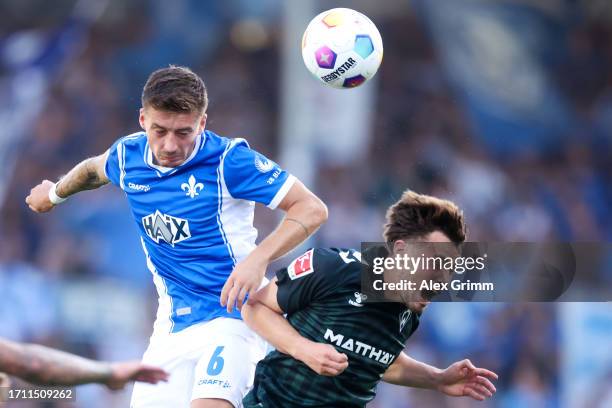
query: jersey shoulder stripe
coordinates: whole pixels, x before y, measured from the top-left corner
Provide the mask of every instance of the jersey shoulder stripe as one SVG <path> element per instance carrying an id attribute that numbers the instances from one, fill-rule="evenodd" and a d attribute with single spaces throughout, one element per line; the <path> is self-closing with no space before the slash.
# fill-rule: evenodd
<path id="1" fill-rule="evenodd" d="M 126 159 L 126 150 L 129 150 L 130 154 L 133 150 L 142 150 L 146 141 L 146 136 L 145 132 L 137 132 L 122 137 L 115 141 L 115 143 L 109 148 L 104 170 L 106 177 L 112 182 L 125 190 L 124 179 L 125 179 Z"/>
<path id="2" fill-rule="evenodd" d="M 120 171 L 120 185 L 121 189 L 125 190 L 125 185 L 124 181 L 126 173 L 126 150 L 127 148 L 140 147 L 142 140 L 146 140 L 145 132 L 138 132 L 126 136 L 121 139 L 117 147 L 117 151 L 119 163 Z"/>
<path id="3" fill-rule="evenodd" d="M 232 141 L 227 141 L 226 147 L 221 155 L 220 159 L 220 163 L 217 169 L 217 188 L 218 204 L 216 220 L 224 243 L 227 247 L 233 263 L 234 268 L 236 264 L 236 259 L 231 245 L 228 241 L 221 219 L 223 208 L 223 194 L 227 189 L 225 185 L 224 177 L 222 168 L 222 164 L 225 157 L 232 145 Z"/>
<path id="4" fill-rule="evenodd" d="M 108 154 L 105 165 L 103 170 L 105 175 L 108 179 L 112 181 L 111 174 L 109 174 L 109 168 L 108 170 L 109 161 L 113 162 L 117 161 L 117 169 L 120 173 L 122 168 L 125 169 L 124 150 L 124 143 L 132 141 L 137 141 L 142 138 L 146 136 L 145 132 L 140 131 L 122 137 L 116 140 L 114 143 L 107 151 Z M 111 173 L 113 173 L 111 168 Z M 121 152 L 118 150 L 121 149 Z"/>
<path id="5" fill-rule="evenodd" d="M 220 181 L 227 192 L 231 197 L 231 194 L 227 188 L 225 180 L 224 165 L 225 159 L 230 150 L 240 145 L 243 145 L 250 149 L 249 143 L 245 139 L 239 138 L 234 139 L 226 139 L 227 143 L 226 147 L 221 156 L 218 170 L 220 175 Z"/>

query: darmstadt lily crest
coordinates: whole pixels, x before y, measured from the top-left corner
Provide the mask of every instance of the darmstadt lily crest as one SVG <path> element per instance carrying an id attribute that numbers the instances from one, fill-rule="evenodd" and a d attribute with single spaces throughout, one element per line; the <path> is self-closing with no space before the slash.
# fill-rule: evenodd
<path id="1" fill-rule="evenodd" d="M 204 187 L 205 186 L 201 183 L 196 183 L 196 178 L 192 175 L 191 174 L 188 180 L 188 183 L 182 183 L 181 185 L 181 189 L 187 193 L 185 194 L 191 198 L 193 198 L 199 195 L 199 191 L 201 191 Z"/>

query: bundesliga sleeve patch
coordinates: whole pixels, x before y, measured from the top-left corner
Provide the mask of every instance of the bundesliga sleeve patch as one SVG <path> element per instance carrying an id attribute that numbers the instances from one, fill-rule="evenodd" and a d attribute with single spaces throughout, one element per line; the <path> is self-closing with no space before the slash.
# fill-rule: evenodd
<path id="1" fill-rule="evenodd" d="M 294 260 L 287 268 L 288 275 L 292 281 L 293 280 L 306 276 L 314 272 L 313 261 L 314 263 L 314 249 L 311 249 L 305 253 Z"/>

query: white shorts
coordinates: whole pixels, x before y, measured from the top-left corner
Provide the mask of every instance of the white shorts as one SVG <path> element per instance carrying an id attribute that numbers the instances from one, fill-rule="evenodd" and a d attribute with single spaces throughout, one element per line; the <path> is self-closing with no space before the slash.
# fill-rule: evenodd
<path id="1" fill-rule="evenodd" d="M 264 357 L 268 347 L 264 340 L 248 328 L 243 321 L 230 318 L 218 318 L 211 321 L 200 323 L 176 333 L 155 333 L 151 338 L 149 346 L 143 357 L 143 363 L 163 367 L 170 375 L 169 382 L 155 385 L 136 383 L 133 390 L 131 408 L 188 408 L 192 400 L 203 398 L 211 398 L 227 400 L 237 408 L 242 406 L 242 399 L 252 387 L 256 364 Z"/>

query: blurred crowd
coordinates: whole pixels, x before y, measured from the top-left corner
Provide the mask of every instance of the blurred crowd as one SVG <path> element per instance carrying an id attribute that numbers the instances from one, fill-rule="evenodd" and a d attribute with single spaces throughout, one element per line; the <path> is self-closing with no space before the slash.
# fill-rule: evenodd
<path id="1" fill-rule="evenodd" d="M 38 342 L 101 359 L 137 358 L 145 351 L 157 300 L 122 192 L 110 187 L 77 196 L 47 215 L 32 214 L 23 202 L 30 188 L 44 179 L 55 179 L 86 157 L 102 153 L 118 137 L 138 131 L 139 94 L 149 72 L 170 62 L 187 65 L 203 76 L 211 96 L 207 127 L 220 134 L 248 139 L 252 147 L 273 158 L 278 157 L 279 133 L 280 24 L 272 6 L 262 7 L 246 38 L 236 14 L 245 2 L 182 2 L 184 9 L 173 14 L 165 6 L 150 7 L 135 1 L 113 6 L 101 19 L 87 26 L 78 39 L 78 47 L 50 77 L 43 105 L 18 143 L 16 164 L 0 207 L 0 336 L 22 341 Z M 337 166 L 332 162 L 319 163 L 313 188 L 330 207 L 330 219 L 314 239 L 317 246 L 358 246 L 361 241 L 380 240 L 385 208 L 400 197 L 405 188 L 454 200 L 466 213 L 470 240 L 519 241 L 571 240 L 604 241 L 612 239 L 612 223 L 608 213 L 612 205 L 612 23 L 584 16 L 571 24 L 561 42 L 567 47 L 568 53 L 547 71 L 569 101 L 578 122 L 550 149 L 532 149 L 513 156 L 502 156 L 485 146 L 457 97 L 424 24 L 406 5 L 406 13 L 376 20 L 385 41 L 385 58 L 377 77 L 376 113 L 366 160 Z M 559 360 L 560 356 L 559 311 L 556 305 L 470 305 L 434 304 L 423 316 L 421 327 L 407 345 L 408 354 L 441 367 L 468 356 L 476 364 L 499 372 L 498 396 L 483 406 L 515 407 L 520 406 L 554 407 L 560 404 Z M 373 407 L 438 406 L 463 406 L 467 401 L 446 399 L 434 393 L 382 385 Z M 8 13 L 0 13 L 1 40 L 33 27 L 47 36 L 60 29 L 73 4 L 63 1 L 64 12 L 31 14 L 25 22 Z M 110 394 L 96 386 L 83 388 L 80 405 L 90 407 L 126 406 L 130 393 Z M 278 219 L 265 209 L 257 209 L 256 224 L 262 237 L 271 231 Z M 0 74 L 5 84 L 15 73 L 0 59 Z"/>
<path id="2" fill-rule="evenodd" d="M 336 212 L 326 228 L 322 235 L 326 244 L 351 243 L 372 238 L 372 233 L 377 230 L 383 210 L 407 188 L 452 199 L 464 209 L 469 227 L 471 240 L 512 241 L 603 241 L 612 239 L 612 222 L 608 214 L 612 205 L 612 122 L 611 98 L 612 92 L 612 27 L 610 23 L 584 21 L 567 31 L 568 55 L 548 72 L 571 102 L 578 124 L 559 136 L 556 144 L 513 154 L 499 155 L 486 147 L 449 81 L 423 23 L 414 17 L 404 16 L 379 23 L 384 34 L 386 51 L 379 75 L 379 94 L 367 165 L 359 162 L 352 167 L 338 168 L 331 164 L 320 167 L 318 190 Z M 346 235 L 345 225 L 356 213 L 374 221 L 372 227 Z M 496 135 L 486 135 L 494 145 Z M 338 194 L 338 186 L 343 186 L 342 194 Z"/>

